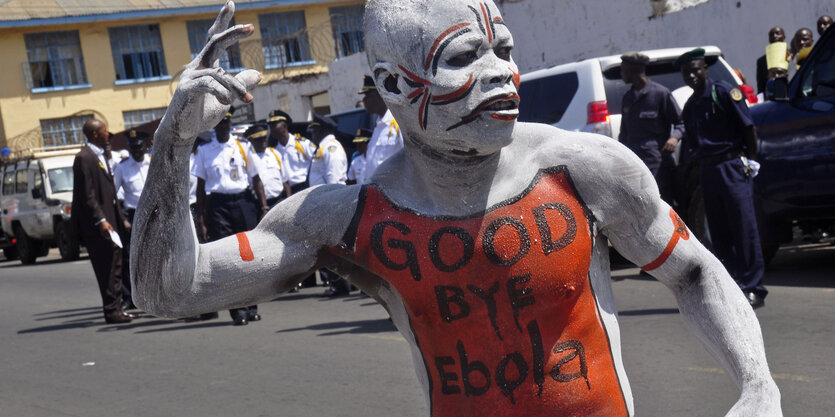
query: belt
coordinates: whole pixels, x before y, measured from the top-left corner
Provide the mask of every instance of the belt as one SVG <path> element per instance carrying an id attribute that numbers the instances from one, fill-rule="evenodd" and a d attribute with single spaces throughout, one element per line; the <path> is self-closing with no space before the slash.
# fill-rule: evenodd
<path id="1" fill-rule="evenodd" d="M 211 193 L 211 199 L 216 200 L 220 200 L 224 201 L 235 200 L 246 197 L 251 194 L 251 190 L 248 188 L 241 192 L 233 194 L 219 193 L 215 192 Z"/>
<path id="2" fill-rule="evenodd" d="M 738 158 L 744 154 L 739 151 L 733 151 L 731 152 L 723 153 L 723 154 L 707 156 L 702 158 L 699 158 L 699 162 L 703 164 L 709 164 L 713 165 Z"/>
<path id="3" fill-rule="evenodd" d="M 266 200 L 267 205 L 271 207 L 275 205 L 279 202 L 283 200 L 284 198 L 282 192 L 282 195 L 272 198 Z"/>
<path id="4" fill-rule="evenodd" d="M 291 185 L 291 190 L 294 194 L 303 190 L 307 188 L 307 183 L 306 181 L 304 182 L 293 185 Z"/>

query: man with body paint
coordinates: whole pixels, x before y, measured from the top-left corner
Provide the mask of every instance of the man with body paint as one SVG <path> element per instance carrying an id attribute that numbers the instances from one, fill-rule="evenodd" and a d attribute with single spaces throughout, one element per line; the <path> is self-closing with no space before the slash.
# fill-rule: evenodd
<path id="1" fill-rule="evenodd" d="M 779 391 L 768 371 L 759 325 L 750 306 L 722 266 L 694 237 L 659 195 L 653 177 L 641 161 L 619 143 L 598 135 L 565 131 L 541 124 L 517 123 L 519 75 L 510 53 L 514 41 L 492 1 L 370 0 L 365 9 L 365 35 L 368 58 L 377 89 L 401 126 L 405 147 L 377 169 L 369 185 L 320 185 L 294 195 L 272 209 L 255 230 L 200 246 L 187 219 L 188 148 L 196 133 L 218 121 L 234 98 L 248 99 L 261 76 L 250 70 L 231 76 L 213 65 L 225 48 L 255 30 L 248 24 L 222 31 L 231 19 L 231 2 L 222 11 L 207 47 L 185 70 L 155 139 L 158 148 L 138 212 L 132 262 L 136 304 L 155 316 L 174 317 L 253 303 L 289 289 L 316 267 L 327 267 L 343 275 L 383 305 L 410 346 L 418 377 L 432 416 L 627 416 L 635 413 L 631 393 L 623 367 L 617 319 L 609 277 L 608 243 L 669 287 L 676 297 L 684 321 L 742 392 L 728 416 L 781 416 Z"/>

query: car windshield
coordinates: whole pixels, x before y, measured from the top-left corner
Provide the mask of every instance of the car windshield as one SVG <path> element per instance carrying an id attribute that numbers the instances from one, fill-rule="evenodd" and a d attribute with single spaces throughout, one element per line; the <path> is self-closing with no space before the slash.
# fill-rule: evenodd
<path id="1" fill-rule="evenodd" d="M 57 168 L 48 170 L 48 175 L 51 192 L 54 193 L 71 192 L 73 189 L 73 172 L 72 167 L 65 167 L 61 168 Z"/>
<path id="2" fill-rule="evenodd" d="M 604 70 L 604 84 L 609 114 L 620 114 L 623 95 L 631 88 L 622 80 L 620 72 L 620 65 Z M 645 68 L 649 79 L 668 88 L 671 92 L 685 86 L 683 79 L 679 70 L 673 66 L 670 61 L 653 62 Z M 709 56 L 705 58 L 708 66 L 708 77 L 716 81 L 722 81 L 731 85 L 736 85 L 736 81 L 725 65 L 721 64 L 716 56 Z"/>

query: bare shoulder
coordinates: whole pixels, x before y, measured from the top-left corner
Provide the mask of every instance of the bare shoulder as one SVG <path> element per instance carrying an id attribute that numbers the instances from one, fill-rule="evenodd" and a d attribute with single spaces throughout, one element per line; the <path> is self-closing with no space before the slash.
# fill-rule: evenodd
<path id="1" fill-rule="evenodd" d="M 361 185 L 322 185 L 307 189 L 294 195 L 283 201 L 271 210 L 259 224 L 257 230 L 270 233 L 274 233 L 281 238 L 308 243 L 315 246 L 331 246 L 339 244 L 356 211 L 361 189 Z"/>
<path id="2" fill-rule="evenodd" d="M 600 220 L 618 216 L 618 207 L 639 205 L 641 201 L 650 201 L 659 194 L 654 179 L 645 165 L 634 153 L 614 139 L 601 135 L 581 132 L 567 131 L 543 124 L 519 123 L 514 135 L 514 153 L 526 155 L 522 158 L 530 165 L 542 169 L 557 166 L 565 167 L 570 176 L 575 187 L 584 201 Z"/>

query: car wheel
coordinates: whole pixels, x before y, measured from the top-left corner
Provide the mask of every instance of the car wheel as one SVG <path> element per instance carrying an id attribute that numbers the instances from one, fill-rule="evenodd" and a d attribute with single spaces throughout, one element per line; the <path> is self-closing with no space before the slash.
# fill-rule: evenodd
<path id="1" fill-rule="evenodd" d="M 55 237 L 60 254 L 62 259 L 66 261 L 70 261 L 78 259 L 80 250 L 78 241 L 77 240 L 68 229 L 68 225 L 64 222 L 60 222 L 56 224 L 55 231 Z"/>
<path id="2" fill-rule="evenodd" d="M 14 234 L 17 241 L 17 250 L 21 263 L 26 265 L 30 264 L 34 264 L 41 250 L 41 242 L 28 236 L 19 224 L 15 224 L 13 228 Z"/>
<path id="3" fill-rule="evenodd" d="M 18 251 L 16 246 L 12 246 L 3 249 L 3 253 L 6 259 L 9 260 L 17 259 L 18 257 Z"/>

